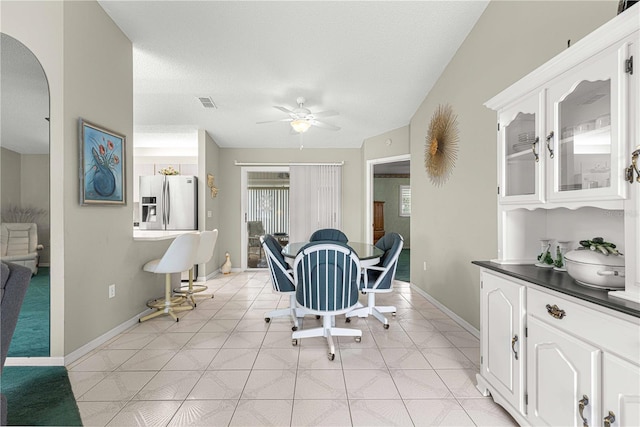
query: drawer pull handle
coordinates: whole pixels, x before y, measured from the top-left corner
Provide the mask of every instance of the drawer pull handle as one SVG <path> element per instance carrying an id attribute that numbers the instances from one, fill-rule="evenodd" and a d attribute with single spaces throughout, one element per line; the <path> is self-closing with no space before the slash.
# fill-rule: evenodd
<path id="1" fill-rule="evenodd" d="M 565 311 L 561 309 L 559 309 L 557 305 L 554 304 L 553 306 L 547 304 L 546 307 L 548 314 L 557 319 L 561 319 L 565 317 L 566 315 Z"/>
<path id="2" fill-rule="evenodd" d="M 615 414 L 611 411 L 609 411 L 609 415 L 605 417 L 604 418 L 604 426 L 607 427 L 611 427 L 611 426 L 615 421 Z"/>
<path id="3" fill-rule="evenodd" d="M 512 350 L 514 354 L 515 360 L 518 360 L 518 354 L 516 350 L 515 349 L 515 345 L 518 341 L 518 336 L 516 335 L 515 334 L 511 341 L 511 344 Z"/>
<path id="4" fill-rule="evenodd" d="M 588 424 L 587 419 L 584 417 L 583 412 L 585 407 L 589 405 L 589 400 L 587 396 L 583 394 L 583 398 L 579 401 L 578 409 L 579 407 L 579 414 L 583 422 L 583 427 L 589 427 Z"/>

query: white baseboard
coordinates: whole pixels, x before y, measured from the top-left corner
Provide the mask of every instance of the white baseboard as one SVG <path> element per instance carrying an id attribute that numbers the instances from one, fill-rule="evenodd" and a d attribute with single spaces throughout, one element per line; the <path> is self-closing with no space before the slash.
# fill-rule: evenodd
<path id="1" fill-rule="evenodd" d="M 74 351 L 64 357 L 64 365 L 67 366 L 100 346 L 121 333 L 138 323 L 140 317 L 152 312 L 156 310 L 149 308 L 139 314 L 119 325 L 111 330 L 100 336 Z"/>
<path id="2" fill-rule="evenodd" d="M 216 277 L 221 274 L 222 274 L 218 268 L 217 270 L 215 270 L 208 275 L 206 276 L 198 276 L 198 279 L 197 277 L 196 281 L 201 282 L 207 281 L 212 279 Z"/>
<path id="3" fill-rule="evenodd" d="M 5 366 L 65 366 L 64 359 L 63 357 L 7 357 L 5 361 Z"/>
<path id="4" fill-rule="evenodd" d="M 480 335 L 479 330 L 474 327 L 455 313 L 442 304 L 426 292 L 413 284 L 411 284 L 411 288 L 417 292 L 442 311 L 449 316 L 457 323 L 466 330 L 480 340 Z"/>

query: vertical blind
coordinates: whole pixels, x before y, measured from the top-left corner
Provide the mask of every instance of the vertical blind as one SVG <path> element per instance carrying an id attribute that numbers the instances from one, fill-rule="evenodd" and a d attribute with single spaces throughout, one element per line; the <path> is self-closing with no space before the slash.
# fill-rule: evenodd
<path id="1" fill-rule="evenodd" d="M 289 188 L 248 188 L 248 209 L 247 213 L 248 221 L 262 221 L 262 222 L 266 234 L 281 233 L 289 233 Z"/>
<path id="2" fill-rule="evenodd" d="M 290 172 L 290 224 L 289 241 L 295 242 L 308 240 L 309 236 L 316 230 L 322 228 L 341 228 L 341 207 L 342 167 L 338 165 L 290 165 Z"/>

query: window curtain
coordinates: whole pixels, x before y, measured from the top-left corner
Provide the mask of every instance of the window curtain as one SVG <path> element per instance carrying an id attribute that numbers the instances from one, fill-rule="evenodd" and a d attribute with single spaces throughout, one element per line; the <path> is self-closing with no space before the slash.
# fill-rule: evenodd
<path id="1" fill-rule="evenodd" d="M 307 241 L 315 230 L 323 228 L 341 228 L 341 204 L 342 170 L 341 165 L 290 165 L 290 201 L 289 205 L 290 217 L 290 226 L 289 241 L 294 242 Z"/>

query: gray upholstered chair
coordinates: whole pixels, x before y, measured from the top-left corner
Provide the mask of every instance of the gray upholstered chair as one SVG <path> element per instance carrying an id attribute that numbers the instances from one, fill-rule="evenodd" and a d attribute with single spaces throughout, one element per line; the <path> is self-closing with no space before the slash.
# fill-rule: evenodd
<path id="1" fill-rule="evenodd" d="M 202 264 L 204 264 L 210 260 L 213 255 L 218 235 L 218 230 L 216 229 L 209 231 L 204 231 L 200 232 L 200 239 L 195 261 L 193 265 Z M 190 301 L 194 308 L 196 307 L 195 297 L 197 293 L 203 292 L 209 288 L 205 285 L 201 284 L 194 284 L 194 266 L 192 266 L 189 272 L 189 285 L 174 289 L 174 293 L 185 296 Z M 214 298 L 212 294 L 210 298 Z"/>
<path id="2" fill-rule="evenodd" d="M 0 262 L 0 280 L 1 284 L 0 293 L 0 336 L 1 334 L 0 347 L 1 358 L 0 373 L 4 366 L 10 344 L 18 319 L 20 311 L 32 274 L 30 269 L 24 266 L 10 263 Z M 0 425 L 7 425 L 7 404 L 5 396 L 1 394 Z"/>
<path id="3" fill-rule="evenodd" d="M 200 238 L 199 234 L 193 233 L 179 235 L 173 241 L 161 259 L 155 259 L 146 263 L 143 267 L 144 271 L 161 274 L 165 274 L 165 296 L 162 298 L 152 299 L 147 302 L 147 306 L 157 309 L 156 311 L 140 318 L 139 323 L 167 313 L 175 320 L 179 320 L 175 313 L 193 309 L 191 305 L 182 305 L 185 301 L 187 297 L 181 295 L 172 297 L 171 280 L 171 274 L 180 273 L 190 270 L 195 263 Z"/>
<path id="4" fill-rule="evenodd" d="M 32 274 L 37 274 L 38 261 L 39 255 L 38 251 L 42 249 L 42 245 L 38 244 L 37 224 L 33 223 L 2 223 L 0 226 L 0 257 L 3 261 L 18 264 L 30 268 Z"/>
<path id="5" fill-rule="evenodd" d="M 335 360 L 335 346 L 332 336 L 354 336 L 357 342 L 361 341 L 362 331 L 357 329 L 335 327 L 335 316 L 346 313 L 354 308 L 358 302 L 358 289 L 360 282 L 360 273 L 359 258 L 350 247 L 342 243 L 324 242 L 312 242 L 304 246 L 295 258 L 293 269 L 296 289 L 296 298 L 298 306 L 306 309 L 308 313 L 322 316 L 323 327 L 311 329 L 304 329 L 292 332 L 292 344 L 297 346 L 299 338 L 318 337 L 325 337 L 329 347 L 329 360 Z"/>
<path id="6" fill-rule="evenodd" d="M 296 300 L 294 280 L 292 271 L 281 252 L 282 247 L 274 236 L 270 235 L 263 235 L 260 239 L 267 261 L 270 273 L 273 291 L 284 294 L 289 297 L 289 307 L 285 309 L 273 310 L 265 314 L 265 320 L 268 324 L 272 318 L 283 317 L 290 317 L 293 323 L 292 331 L 296 331 L 299 327 L 298 317 L 303 317 L 305 313 L 302 309 L 296 307 Z"/>
<path id="7" fill-rule="evenodd" d="M 346 235 L 341 231 L 337 229 L 329 228 L 321 229 L 314 231 L 309 239 L 310 242 L 321 241 L 334 241 L 343 243 L 347 243 L 348 239 Z"/>
<path id="8" fill-rule="evenodd" d="M 346 314 L 348 323 L 350 318 L 355 316 L 366 317 L 371 314 L 383 324 L 385 329 L 389 329 L 389 324 L 388 320 L 382 313 L 396 313 L 396 307 L 392 306 L 376 306 L 375 297 L 377 293 L 387 293 L 392 292 L 396 269 L 397 269 L 398 259 L 403 246 L 403 237 L 397 233 L 387 233 L 377 242 L 375 246 L 385 251 L 378 264 L 364 269 L 363 278 L 360 289 L 362 293 L 367 295 L 367 305 L 356 309 Z"/>

